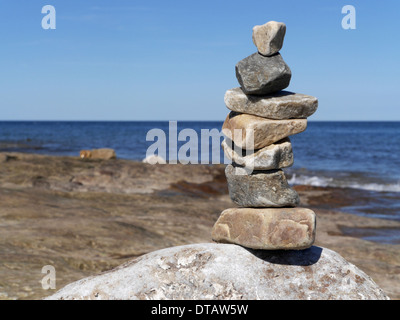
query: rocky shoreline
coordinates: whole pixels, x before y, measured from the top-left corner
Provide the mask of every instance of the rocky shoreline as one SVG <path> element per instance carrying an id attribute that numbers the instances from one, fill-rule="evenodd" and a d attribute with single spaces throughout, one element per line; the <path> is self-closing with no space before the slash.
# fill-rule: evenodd
<path id="1" fill-rule="evenodd" d="M 52 265 L 56 268 L 57 289 L 73 281 L 111 269 L 134 257 L 163 248 L 194 243 L 211 242 L 210 230 L 222 211 L 234 206 L 229 196 L 223 165 L 153 165 L 132 161 L 116 159 L 104 161 L 74 157 L 60 157 L 15 153 L 0 153 L 0 299 L 40 299 L 53 293 L 57 290 L 42 290 L 40 282 L 44 275 L 40 272 L 44 265 Z M 345 189 L 302 186 L 294 186 L 301 199 L 300 205 L 313 209 L 319 218 L 315 245 L 325 247 L 335 251 L 365 272 L 393 299 L 400 299 L 400 245 L 378 243 L 361 239 L 364 230 L 400 229 L 400 222 L 363 217 L 340 212 L 340 207 L 348 201 L 356 202 Z"/>

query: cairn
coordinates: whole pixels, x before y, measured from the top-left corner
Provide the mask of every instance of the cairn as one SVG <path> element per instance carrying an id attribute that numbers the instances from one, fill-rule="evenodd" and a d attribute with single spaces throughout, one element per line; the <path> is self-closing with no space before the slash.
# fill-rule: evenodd
<path id="1" fill-rule="evenodd" d="M 305 131 L 307 124 L 307 118 L 315 112 L 318 106 L 318 100 L 314 97 L 282 90 L 288 87 L 291 79 L 291 71 L 280 54 L 286 31 L 286 24 L 271 21 L 263 25 L 253 27 L 253 41 L 259 51 L 236 63 L 236 76 L 241 88 L 235 88 L 227 91 L 224 100 L 226 105 L 231 111 L 224 122 L 222 130 L 226 137 L 222 144 L 225 154 L 233 162 L 226 167 L 225 173 L 231 199 L 238 207 L 224 210 L 212 229 L 212 239 L 217 242 L 237 244 L 248 248 L 269 250 L 288 249 L 298 250 L 310 247 L 315 240 L 316 216 L 312 210 L 298 207 L 300 200 L 297 192 L 290 187 L 282 169 L 293 165 L 293 152 L 289 136 Z"/>

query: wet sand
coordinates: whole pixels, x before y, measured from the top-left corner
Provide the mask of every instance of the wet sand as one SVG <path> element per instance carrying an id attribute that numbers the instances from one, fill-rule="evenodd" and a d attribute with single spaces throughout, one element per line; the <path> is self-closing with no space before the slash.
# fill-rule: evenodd
<path id="1" fill-rule="evenodd" d="M 53 265 L 56 271 L 56 290 L 73 281 L 108 270 L 142 254 L 163 248 L 192 243 L 211 242 L 211 229 L 222 210 L 234 206 L 228 195 L 223 165 L 151 165 L 125 160 L 83 160 L 72 157 L 57 157 L 16 153 L 0 153 L 0 299 L 39 299 L 55 292 L 55 290 L 43 290 L 41 285 L 43 265 Z M 340 212 L 340 208 L 362 201 L 365 194 L 357 190 L 301 186 L 296 186 L 302 201 L 301 205 L 312 208 L 317 214 L 317 237 L 315 245 L 323 246 L 336 251 L 371 276 L 392 299 L 400 299 L 400 244 L 390 244 L 362 239 L 374 233 L 400 233 L 400 222 L 359 216 Z"/>

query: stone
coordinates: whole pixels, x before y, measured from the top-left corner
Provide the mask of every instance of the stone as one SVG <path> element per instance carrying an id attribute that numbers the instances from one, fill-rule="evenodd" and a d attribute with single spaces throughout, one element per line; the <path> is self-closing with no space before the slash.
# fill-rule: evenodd
<path id="1" fill-rule="evenodd" d="M 153 165 L 156 164 L 165 164 L 167 163 L 165 159 L 163 157 L 156 155 L 152 155 L 148 156 L 141 162 Z"/>
<path id="2" fill-rule="evenodd" d="M 235 147 L 231 140 L 224 139 L 222 146 L 226 156 L 229 159 L 241 166 L 258 170 L 273 170 L 292 166 L 294 161 L 292 147 L 289 137 L 261 149 L 255 150 L 254 152 L 250 151 L 246 152 L 246 150 Z"/>
<path id="3" fill-rule="evenodd" d="M 229 244 L 199 243 L 163 249 L 146 254 L 131 260 L 110 271 L 73 282 L 45 299 L 48 300 L 207 300 L 362 300 L 389 300 L 388 296 L 383 291 L 368 275 L 335 252 L 326 248 L 314 246 L 306 250 L 272 251 L 247 249 L 237 245 Z"/>
<path id="4" fill-rule="evenodd" d="M 303 208 L 261 208 L 257 209 L 253 208 L 232 208 L 223 211 L 221 215 L 215 224 L 212 231 L 212 239 L 217 242 L 237 244 L 252 249 L 275 250 L 299 250 L 309 248 L 314 243 L 316 227 L 316 215 L 312 210 Z"/>
<path id="5" fill-rule="evenodd" d="M 105 148 L 100 148 L 102 149 L 84 150 L 80 151 L 80 158 L 85 159 L 96 159 L 107 160 L 114 159 L 116 158 L 116 154 L 114 150 L 113 149 Z"/>
<path id="6" fill-rule="evenodd" d="M 263 148 L 287 137 L 304 131 L 307 127 L 307 119 L 272 120 L 252 115 L 233 112 L 230 112 L 227 117 L 221 130 L 226 137 L 235 142 L 237 146 L 243 149 L 252 149 L 254 150 Z"/>
<path id="7" fill-rule="evenodd" d="M 293 207 L 298 205 L 300 201 L 297 192 L 290 187 L 282 170 L 258 171 L 249 172 L 244 168 L 229 164 L 224 171 L 227 179 L 229 194 L 233 202 L 240 207 Z"/>
<path id="8" fill-rule="evenodd" d="M 6 154 L 0 153 L 0 163 L 4 163 L 8 161 L 8 155 Z"/>
<path id="9" fill-rule="evenodd" d="M 260 95 L 267 95 L 284 89 L 288 87 L 291 79 L 291 71 L 287 64 L 284 61 L 280 54 L 278 53 L 270 57 L 263 56 L 257 52 L 242 60 L 236 64 L 236 77 L 245 94 Z"/>
<path id="10" fill-rule="evenodd" d="M 318 99 L 312 96 L 286 91 L 282 91 L 265 96 L 245 95 L 241 88 L 234 88 L 226 92 L 224 99 L 227 108 L 233 111 L 243 113 L 249 114 L 270 119 L 282 120 L 283 119 L 304 119 L 309 117 L 314 114 L 318 107 Z"/>
<path id="11" fill-rule="evenodd" d="M 263 25 L 258 25 L 253 27 L 253 32 L 252 36 L 253 42 L 257 48 L 259 53 L 265 56 L 270 56 L 280 51 L 282 47 L 286 31 L 286 26 L 284 23 L 273 21 L 271 21 Z"/>

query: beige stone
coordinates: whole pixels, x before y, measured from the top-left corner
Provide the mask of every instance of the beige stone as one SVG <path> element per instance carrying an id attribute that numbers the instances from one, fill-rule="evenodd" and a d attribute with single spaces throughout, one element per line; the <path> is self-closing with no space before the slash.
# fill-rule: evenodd
<path id="1" fill-rule="evenodd" d="M 301 119 L 277 120 L 272 120 L 252 115 L 233 112 L 230 112 L 223 125 L 222 130 L 223 134 L 231 140 L 233 140 L 237 146 L 243 149 L 252 149 L 254 150 L 263 148 L 287 137 L 304 131 L 307 127 L 307 119 Z"/>
<path id="2" fill-rule="evenodd" d="M 8 158 L 9 157 L 5 154 L 0 154 L 0 163 L 2 163 L 7 162 Z"/>
<path id="3" fill-rule="evenodd" d="M 251 168 L 255 170 L 270 170 L 284 168 L 293 165 L 294 160 L 293 155 L 292 146 L 288 137 L 282 140 L 258 150 L 246 152 L 246 150 L 240 149 L 236 151 L 237 147 L 233 145 L 232 141 L 226 139 L 222 142 L 222 146 L 227 158 L 238 164 L 247 168 Z"/>
<path id="4" fill-rule="evenodd" d="M 309 117 L 314 114 L 318 107 L 318 99 L 312 96 L 286 91 L 282 91 L 264 96 L 246 95 L 241 88 L 234 88 L 226 92 L 224 99 L 227 108 L 233 111 L 254 115 L 270 119 L 280 120 L 283 119 L 304 119 Z"/>
<path id="5" fill-rule="evenodd" d="M 212 239 L 217 242 L 237 244 L 252 249 L 275 250 L 283 249 L 286 250 L 292 249 L 297 250 L 309 248 L 314 243 L 316 226 L 316 215 L 312 210 L 303 208 L 262 208 L 258 209 L 252 208 L 233 208 L 224 210 L 212 229 Z"/>
<path id="6" fill-rule="evenodd" d="M 106 160 L 115 159 L 116 157 L 115 151 L 113 149 L 103 148 L 102 149 L 84 150 L 80 151 L 80 157 L 83 159 L 99 159 Z"/>
<path id="7" fill-rule="evenodd" d="M 258 25 L 253 28 L 253 32 L 252 36 L 253 42 L 257 48 L 259 53 L 265 56 L 270 56 L 280 51 L 282 47 L 286 31 L 286 26 L 284 23 L 273 21 L 271 21 L 263 25 Z"/>
<path id="8" fill-rule="evenodd" d="M 271 56 L 281 50 L 283 45 L 283 41 L 285 37 L 286 31 L 286 26 L 283 22 L 270 21 L 260 26 L 255 26 L 253 29 L 253 43 L 257 46 L 258 52 L 264 56 Z"/>

